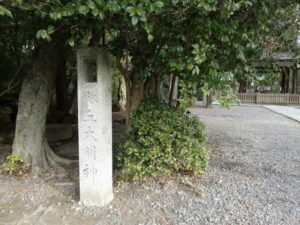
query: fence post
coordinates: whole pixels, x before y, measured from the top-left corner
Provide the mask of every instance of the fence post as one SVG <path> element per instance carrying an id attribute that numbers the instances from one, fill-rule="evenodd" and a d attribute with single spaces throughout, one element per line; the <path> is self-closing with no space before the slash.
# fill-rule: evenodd
<path id="1" fill-rule="evenodd" d="M 289 104 L 289 93 L 287 93 L 286 96 L 286 104 Z"/>
<path id="2" fill-rule="evenodd" d="M 256 93 L 256 104 L 258 104 L 260 102 L 259 93 Z"/>

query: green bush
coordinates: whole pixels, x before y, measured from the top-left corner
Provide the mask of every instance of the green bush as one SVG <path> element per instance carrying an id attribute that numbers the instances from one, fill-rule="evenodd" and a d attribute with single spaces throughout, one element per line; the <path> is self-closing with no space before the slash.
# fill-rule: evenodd
<path id="1" fill-rule="evenodd" d="M 8 157 L 7 155 L 6 161 L 3 165 L 3 171 L 0 171 L 1 172 L 5 172 L 11 175 L 14 174 L 22 175 L 23 173 L 28 172 L 30 168 L 30 164 L 25 165 L 23 160 L 21 156 L 15 155 L 9 155 Z"/>
<path id="2" fill-rule="evenodd" d="M 191 172 L 195 174 L 200 174 L 206 169 L 208 162 L 208 151 L 205 145 L 206 139 L 204 132 L 204 125 L 199 121 L 197 117 L 187 114 L 183 111 L 178 111 L 166 104 L 155 101 L 151 101 L 139 107 L 131 116 L 131 130 L 125 135 L 126 141 L 119 149 L 121 153 L 117 156 L 119 161 L 118 166 L 122 168 L 122 178 L 131 178 L 134 180 L 141 180 L 148 176 L 155 176 L 159 174 L 169 174 L 174 171 Z"/>

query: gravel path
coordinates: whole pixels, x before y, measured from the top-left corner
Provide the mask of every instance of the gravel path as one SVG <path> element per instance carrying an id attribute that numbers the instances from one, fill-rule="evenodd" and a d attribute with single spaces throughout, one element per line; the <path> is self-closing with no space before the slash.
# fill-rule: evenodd
<path id="1" fill-rule="evenodd" d="M 107 206 L 102 208 L 87 208 L 78 203 L 78 174 L 72 178 L 62 177 L 53 174 L 37 180 L 31 178 L 17 179 L 12 178 L 0 179 L 0 225 L 37 225 L 41 224 L 54 225 L 139 225 L 191 225 L 220 224 L 256 224 L 277 225 L 284 224 L 291 225 L 300 224 L 300 123 L 260 107 L 233 107 L 229 110 L 216 107 L 209 109 L 195 107 L 191 108 L 191 112 L 198 115 L 206 124 L 206 130 L 212 151 L 209 169 L 202 178 L 173 176 L 173 179 L 163 178 L 140 185 L 126 183 L 114 188 L 115 199 Z"/>
<path id="2" fill-rule="evenodd" d="M 210 224 L 300 224 L 300 124 L 290 119 L 260 107 L 239 107 L 229 110 L 216 107 L 205 110 L 194 108 L 191 111 L 199 116 L 206 124 L 209 143 L 214 149 L 209 170 L 203 180 L 207 194 L 207 198 L 204 204 L 197 207 L 197 211 L 209 219 L 209 223 L 201 218 L 201 222 Z"/>

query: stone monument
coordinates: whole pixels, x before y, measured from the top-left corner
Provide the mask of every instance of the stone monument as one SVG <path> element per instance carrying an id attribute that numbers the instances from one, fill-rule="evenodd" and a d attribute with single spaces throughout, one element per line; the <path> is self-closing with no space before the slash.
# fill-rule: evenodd
<path id="1" fill-rule="evenodd" d="M 112 77 L 110 60 L 110 56 L 106 50 L 97 48 L 86 48 L 77 50 L 78 85 L 78 110 L 79 156 L 80 193 L 80 200 L 84 205 L 91 206 L 103 206 L 110 202 L 113 198 L 112 185 L 112 96 Z"/>

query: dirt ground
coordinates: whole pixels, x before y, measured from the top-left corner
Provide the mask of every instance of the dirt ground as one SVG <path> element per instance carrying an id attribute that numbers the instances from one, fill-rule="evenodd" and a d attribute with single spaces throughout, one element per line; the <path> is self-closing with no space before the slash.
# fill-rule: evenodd
<path id="1" fill-rule="evenodd" d="M 30 224 L 34 225 L 45 224 L 94 224 L 95 218 L 100 213 L 99 208 L 90 208 L 86 210 L 85 217 L 83 217 L 80 202 L 78 206 L 79 196 L 79 180 L 78 163 L 75 163 L 66 169 L 66 173 L 62 174 L 58 174 L 51 169 L 48 174 L 44 174 L 39 177 L 32 177 L 28 174 L 21 176 L 11 176 L 0 174 L 0 225 Z M 62 157 L 71 159 L 78 160 L 78 136 L 75 134 L 73 138 L 63 141 L 49 143 L 55 153 Z M 125 123 L 123 113 L 113 113 L 113 148 L 115 153 L 119 144 L 123 142 L 122 136 L 125 132 Z M 7 156 L 11 154 L 12 144 L 2 144 L 0 147 L 0 164 L 4 163 Z M 112 207 L 105 209 L 101 209 L 104 213 Z M 90 216 L 94 217 L 89 221 L 89 220 Z"/>
<path id="2" fill-rule="evenodd" d="M 193 107 L 189 110 L 205 122 L 209 145 L 212 151 L 209 169 L 204 176 L 200 178 L 177 175 L 168 178 L 164 177 L 141 184 L 134 184 L 126 183 L 114 187 L 114 200 L 108 205 L 102 208 L 92 207 L 88 208 L 80 204 L 79 200 L 78 179 L 78 167 L 75 163 L 65 174 L 57 174 L 53 171 L 38 178 L 27 176 L 20 177 L 0 176 L 0 225 L 105 225 L 109 224 L 138 225 L 170 224 L 174 225 L 225 224 L 300 224 L 300 148 L 300 124 L 268 110 L 257 107 L 234 107 L 230 110 L 217 108 L 208 109 Z M 66 143 L 57 143 L 52 145 L 57 153 L 66 157 L 74 158 L 78 157 L 78 150 L 76 138 Z M 115 144 L 124 129 L 119 117 L 114 123 Z M 0 150 L 2 161 L 4 155 L 9 153 L 10 145 L 5 145 Z"/>

